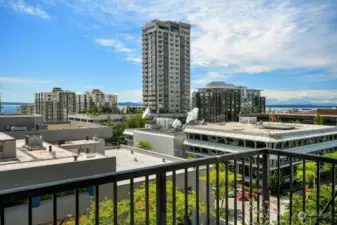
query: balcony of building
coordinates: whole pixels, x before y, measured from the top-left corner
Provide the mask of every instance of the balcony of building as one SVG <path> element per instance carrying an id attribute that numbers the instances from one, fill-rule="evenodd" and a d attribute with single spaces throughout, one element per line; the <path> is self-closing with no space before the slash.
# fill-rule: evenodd
<path id="1" fill-rule="evenodd" d="M 27 187 L 0 191 L 0 225 L 8 225 L 13 202 L 20 202 L 22 208 L 25 212 L 24 224 L 36 224 L 36 219 L 40 214 L 44 213 L 50 217 L 50 224 L 144 224 L 155 224 L 159 225 L 172 224 L 304 224 L 334 224 L 336 215 L 335 205 L 336 189 L 336 169 L 337 159 L 321 156 L 266 149 L 260 149 L 243 152 L 212 156 L 142 168 L 73 179 Z M 60 215 L 62 210 L 58 204 L 64 204 L 59 193 L 72 193 L 68 196 L 73 200 L 73 211 L 65 218 Z M 288 175 L 281 173 L 281 163 L 277 163 L 276 173 L 270 174 L 270 157 L 276 158 L 278 162 L 285 157 L 289 159 L 290 170 Z M 38 196 L 52 195 L 52 203 L 50 208 L 34 207 L 34 199 Z M 80 210 L 84 203 L 78 199 L 88 187 L 92 189 L 92 198 L 88 203 L 86 213 Z M 292 163 L 300 159 L 302 167 L 294 167 Z M 282 181 L 284 176 L 291 181 L 286 187 Z M 126 199 L 121 199 L 122 189 L 128 193 Z M 123 184 L 124 189 L 117 188 Z M 322 167 L 326 169 L 322 174 Z"/>

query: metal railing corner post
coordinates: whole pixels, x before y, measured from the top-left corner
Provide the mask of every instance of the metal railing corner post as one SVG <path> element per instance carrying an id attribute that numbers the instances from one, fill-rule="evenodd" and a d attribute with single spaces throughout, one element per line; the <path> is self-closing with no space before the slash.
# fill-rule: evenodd
<path id="1" fill-rule="evenodd" d="M 271 180 L 270 167 L 270 156 L 268 153 L 264 153 L 266 154 L 263 154 L 262 165 L 262 187 L 263 207 L 262 214 L 263 212 L 263 217 L 262 219 L 264 223 L 265 223 L 270 220 L 270 198 L 269 189 Z"/>
<path id="2" fill-rule="evenodd" d="M 166 223 L 166 173 L 160 173 L 156 175 L 156 219 L 156 224 L 159 225 L 165 225 Z"/>

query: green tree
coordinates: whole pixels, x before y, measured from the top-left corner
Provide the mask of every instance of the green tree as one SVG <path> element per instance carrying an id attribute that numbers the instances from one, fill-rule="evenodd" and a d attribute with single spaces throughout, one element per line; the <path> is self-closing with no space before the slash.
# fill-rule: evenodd
<path id="1" fill-rule="evenodd" d="M 139 114 L 135 116 L 126 117 L 124 121 L 126 125 L 126 128 L 143 128 L 147 123 L 148 125 L 149 121 L 147 118 L 142 118 L 142 116 L 143 115 Z"/>
<path id="2" fill-rule="evenodd" d="M 324 165 L 324 169 L 327 171 L 331 172 L 332 168 L 332 164 L 326 163 Z M 337 152 L 331 152 L 333 153 L 328 153 L 323 156 L 331 157 L 336 158 L 337 158 Z"/>
<path id="3" fill-rule="evenodd" d="M 305 213 L 307 216 L 305 220 L 300 219 L 299 215 L 302 211 L 302 207 L 303 203 L 302 195 L 293 194 L 292 205 L 293 205 L 292 210 L 293 210 L 292 217 L 292 224 L 300 225 L 304 224 L 308 225 L 312 225 L 316 223 L 316 203 L 317 199 L 316 194 L 316 189 L 310 189 L 308 193 L 306 193 L 306 208 Z M 332 193 L 331 185 L 320 185 L 319 200 L 319 207 L 321 211 L 331 198 L 331 191 Z M 289 215 L 290 204 L 287 204 L 285 213 L 281 217 L 281 224 L 284 225 L 289 224 L 289 219 L 290 213 Z M 319 224 L 325 225 L 332 224 L 331 219 L 321 219 Z M 331 206 L 326 216 L 331 217 Z M 337 209 L 335 211 L 336 213 L 335 218 L 337 215 Z"/>
<path id="4" fill-rule="evenodd" d="M 315 186 L 315 181 L 317 177 L 316 171 L 317 173 L 317 163 L 315 162 L 306 162 L 306 171 L 305 176 L 306 184 Z M 303 163 L 302 163 L 298 165 L 297 164 L 296 177 L 299 181 L 303 182 Z"/>
<path id="5" fill-rule="evenodd" d="M 148 142 L 146 141 L 140 140 L 137 145 L 137 147 L 142 149 L 149 150 L 154 150 L 153 146 Z"/>
<path id="6" fill-rule="evenodd" d="M 146 203 L 145 194 L 145 186 L 143 185 L 135 191 L 134 194 L 134 202 L 131 204 L 134 204 L 134 217 L 135 225 L 141 225 L 145 224 L 145 214 L 146 210 L 145 201 Z M 114 210 L 113 207 L 113 202 L 109 198 L 99 202 L 99 207 L 100 211 L 99 216 L 99 224 L 109 225 L 113 225 L 114 216 L 113 215 Z M 130 202 L 129 198 L 126 200 L 122 200 L 117 203 L 118 210 L 117 211 L 117 223 L 120 225 L 126 225 L 130 224 Z M 149 187 L 149 221 L 151 225 L 156 225 L 156 184 L 150 182 Z M 175 187 L 176 199 L 176 219 L 177 224 L 184 224 L 184 211 L 185 203 L 184 192 Z M 173 186 L 171 181 L 166 182 L 166 200 L 167 198 L 166 206 L 167 212 L 166 216 L 168 225 L 172 225 L 172 192 Z M 94 198 L 88 210 L 87 220 L 80 224 L 89 225 L 95 225 L 95 203 Z M 196 195 L 195 191 L 191 191 L 188 196 L 188 208 L 190 212 L 194 211 L 196 208 Z M 200 200 L 199 207 L 199 212 L 202 216 L 205 212 L 205 205 Z M 73 222 L 73 219 L 68 220 Z"/>
<path id="7" fill-rule="evenodd" d="M 314 124 L 317 125 L 324 125 L 324 119 L 317 111 L 316 114 L 313 120 Z"/>
<path id="8" fill-rule="evenodd" d="M 228 171 L 228 183 L 226 183 L 226 173 L 224 164 L 220 163 L 219 166 L 219 198 L 220 202 L 219 203 L 220 209 L 224 208 L 224 204 L 226 199 L 225 197 L 226 195 L 226 186 L 230 187 L 233 183 L 234 179 L 234 175 L 232 172 Z M 212 169 L 209 174 L 209 182 L 211 186 L 213 194 L 216 196 L 216 188 L 217 174 L 216 169 Z M 241 175 L 237 173 L 237 180 L 239 180 L 241 179 Z M 220 211 L 222 219 L 224 216 L 223 212 L 221 209 Z M 204 181 L 206 180 L 206 176 L 199 178 Z"/>
<path id="9" fill-rule="evenodd" d="M 301 124 L 302 123 L 301 120 L 298 119 L 294 122 L 297 124 Z"/>
<path id="10" fill-rule="evenodd" d="M 112 137 L 107 140 L 112 144 L 125 144 L 126 142 L 123 133 L 125 129 L 125 127 L 123 123 L 117 122 L 116 123 L 110 122 L 105 122 L 104 125 L 112 128 Z"/>
<path id="11" fill-rule="evenodd" d="M 102 108 L 98 108 L 97 112 L 99 113 L 97 114 L 102 114 L 103 110 Z"/>
<path id="12" fill-rule="evenodd" d="M 261 111 L 259 107 L 255 106 L 253 109 L 253 112 L 256 113 L 261 113 Z"/>

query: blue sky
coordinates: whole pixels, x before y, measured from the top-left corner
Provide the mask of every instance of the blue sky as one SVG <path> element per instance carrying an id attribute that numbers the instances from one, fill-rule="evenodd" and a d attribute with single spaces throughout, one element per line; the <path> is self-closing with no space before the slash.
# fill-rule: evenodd
<path id="1" fill-rule="evenodd" d="M 193 88 L 203 87 L 208 81 L 219 80 L 255 88 L 261 88 L 269 103 L 337 103 L 337 1 L 331 0 L 309 1 L 301 0 L 297 1 L 229 0 L 216 1 L 190 0 L 181 1 L 173 0 L 68 0 L 40 0 L 12 1 L 0 0 L 0 87 L 4 101 L 32 102 L 34 92 L 50 91 L 52 87 L 57 86 L 77 92 L 83 92 L 94 88 L 98 88 L 108 93 L 118 93 L 120 101 L 141 101 L 141 27 L 147 22 L 153 19 L 173 20 L 186 22 L 192 24 L 192 40 L 191 44 L 192 60 L 191 84 Z"/>

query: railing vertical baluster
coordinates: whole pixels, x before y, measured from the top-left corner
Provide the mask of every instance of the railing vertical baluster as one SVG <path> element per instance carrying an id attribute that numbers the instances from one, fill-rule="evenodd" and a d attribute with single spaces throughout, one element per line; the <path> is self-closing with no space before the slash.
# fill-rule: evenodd
<path id="1" fill-rule="evenodd" d="M 245 194 L 246 196 L 245 189 L 245 158 L 243 158 L 242 161 L 242 174 L 241 179 L 242 185 L 241 183 L 242 195 L 242 224 L 246 224 L 245 221 Z"/>
<path id="2" fill-rule="evenodd" d="M 250 196 L 249 209 L 250 219 L 249 217 L 250 224 L 253 224 L 253 204 L 252 206 L 253 198 L 253 189 L 252 172 L 252 162 L 253 158 L 251 156 L 249 159 L 249 180 L 250 186 L 249 184 L 250 188 Z"/>
<path id="3" fill-rule="evenodd" d="M 281 187 L 281 179 L 280 162 L 280 155 L 277 155 L 277 159 L 278 163 L 277 171 L 278 175 L 277 180 L 278 185 L 277 202 L 277 224 L 280 225 L 280 218 L 281 208 L 280 203 Z"/>
<path id="4" fill-rule="evenodd" d="M 262 172 L 263 176 L 262 179 L 262 183 L 263 207 L 263 223 L 269 222 L 270 218 L 270 206 L 269 189 L 270 173 L 270 169 L 269 165 L 270 161 L 270 158 L 268 154 L 263 154 L 263 159 L 262 163 L 263 163 L 262 168 Z"/>
<path id="5" fill-rule="evenodd" d="M 238 160 L 234 159 L 234 200 L 233 198 L 234 204 L 234 225 L 238 224 L 237 223 L 237 161 Z"/>
<path id="6" fill-rule="evenodd" d="M 0 202 L 0 225 L 5 225 L 5 217 L 4 206 L 2 202 Z"/>
<path id="7" fill-rule="evenodd" d="M 132 177 L 130 180 L 130 225 L 134 225 L 134 180 Z"/>
<path id="8" fill-rule="evenodd" d="M 114 225 L 118 225 L 118 219 L 117 214 L 118 206 L 117 202 L 118 204 L 117 193 L 117 187 L 118 189 L 117 181 L 115 181 L 113 185 L 113 211 Z"/>
<path id="9" fill-rule="evenodd" d="M 98 225 L 99 225 L 99 187 L 97 184 L 95 187 L 95 224 Z"/>
<path id="10" fill-rule="evenodd" d="M 28 200 L 28 223 L 29 225 L 33 225 L 32 220 L 32 198 L 29 197 Z"/>
<path id="11" fill-rule="evenodd" d="M 316 170 L 317 176 L 316 193 L 316 224 L 318 225 L 319 223 L 320 206 L 319 203 L 320 205 L 320 163 L 318 160 L 316 163 L 317 168 L 316 166 Z"/>
<path id="12" fill-rule="evenodd" d="M 54 193 L 52 194 L 53 208 L 53 225 L 57 225 L 57 197 L 56 193 Z"/>
<path id="13" fill-rule="evenodd" d="M 257 176 L 256 185 L 258 193 L 257 194 L 257 222 L 259 225 L 260 221 L 260 154 L 258 154 L 257 157 Z"/>
<path id="14" fill-rule="evenodd" d="M 196 166 L 195 171 L 196 169 L 195 175 L 196 173 L 195 177 L 196 175 L 196 191 L 195 189 L 196 195 L 196 224 L 199 224 L 199 166 Z"/>
<path id="15" fill-rule="evenodd" d="M 332 202 L 331 206 L 332 218 L 332 225 L 336 224 L 335 223 L 335 192 L 336 180 L 335 176 L 336 178 L 335 164 L 332 164 Z"/>
<path id="16" fill-rule="evenodd" d="M 206 220 L 206 224 L 209 225 L 210 223 L 210 192 L 209 194 L 210 190 L 209 185 L 210 185 L 209 180 L 209 164 L 207 164 L 206 167 L 206 204 L 207 202 L 206 207 L 207 215 Z"/>
<path id="17" fill-rule="evenodd" d="M 79 189 L 76 189 L 75 192 L 75 225 L 79 225 L 79 216 L 80 218 L 79 211 Z"/>
<path id="18" fill-rule="evenodd" d="M 189 219 L 188 210 L 188 168 L 185 168 L 184 175 L 184 184 L 185 186 L 184 191 L 185 189 L 184 194 L 184 199 L 185 207 L 184 205 L 185 213 L 184 217 L 185 223 L 186 224 L 188 224 Z"/>
<path id="19" fill-rule="evenodd" d="M 146 176 L 145 179 L 145 217 L 146 225 L 149 225 L 149 209 L 150 211 L 149 206 L 149 176 Z"/>
<path id="20" fill-rule="evenodd" d="M 175 225 L 176 223 L 176 172 L 175 170 L 171 173 L 173 173 L 172 178 L 172 218 L 173 216 L 172 220 L 172 224 Z"/>
<path id="21" fill-rule="evenodd" d="M 291 156 L 289 160 L 290 168 L 290 185 L 289 190 L 290 188 L 289 193 L 290 191 L 289 199 L 290 203 L 289 201 L 289 224 L 291 225 L 292 223 L 292 217 L 293 211 L 292 202 L 293 192 L 292 194 L 293 184 L 293 169 L 292 158 Z"/>
<path id="22" fill-rule="evenodd" d="M 156 175 L 156 219 L 156 224 L 161 225 L 166 225 L 166 173 L 160 173 Z"/>
<path id="23" fill-rule="evenodd" d="M 220 223 L 220 213 L 219 215 L 220 211 L 218 210 L 220 210 L 220 206 L 219 205 L 220 200 L 219 196 L 220 198 L 219 183 L 219 164 L 217 161 L 216 166 L 216 224 L 219 225 Z"/>
<path id="24" fill-rule="evenodd" d="M 303 188 L 302 192 L 303 190 L 302 201 L 302 212 L 304 212 L 305 214 L 306 210 L 306 160 L 303 160 L 303 169 L 302 174 L 303 172 L 302 176 L 303 175 L 302 179 L 303 179 Z M 305 219 L 302 221 L 305 222 Z"/>
<path id="25" fill-rule="evenodd" d="M 228 181 L 228 161 L 226 161 L 225 164 L 225 172 L 226 170 L 225 179 L 225 193 L 226 209 L 226 213 L 225 211 L 226 215 L 225 214 L 226 225 L 230 224 L 229 223 L 228 219 L 229 217 L 229 208 L 228 193 L 228 184 L 229 186 Z"/>

